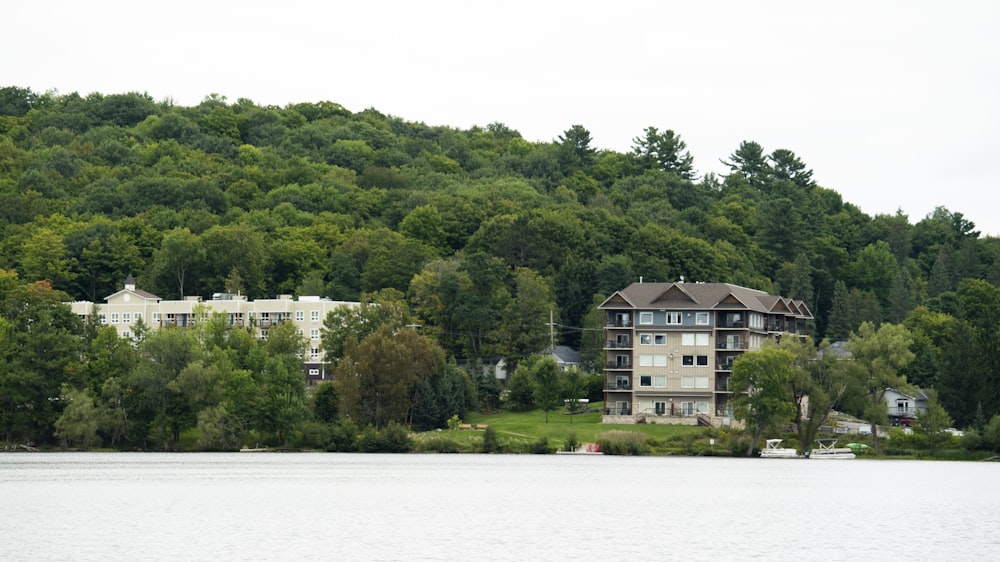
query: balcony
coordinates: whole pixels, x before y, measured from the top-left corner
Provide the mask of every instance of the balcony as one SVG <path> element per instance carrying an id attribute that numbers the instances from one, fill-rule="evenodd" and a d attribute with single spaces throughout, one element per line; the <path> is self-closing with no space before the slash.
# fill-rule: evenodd
<path id="1" fill-rule="evenodd" d="M 605 364 L 605 370 L 632 370 L 632 365 L 630 362 L 614 361 L 610 361 Z"/>
<path id="2" fill-rule="evenodd" d="M 614 319 L 607 321 L 605 326 L 609 328 L 632 328 L 632 323 L 630 319 Z"/>
<path id="3" fill-rule="evenodd" d="M 632 391 L 632 387 L 631 383 L 608 382 L 605 386 L 605 391 L 617 391 L 630 392 Z"/>
<path id="4" fill-rule="evenodd" d="M 610 408 L 605 408 L 604 415 L 615 416 L 632 416 L 631 406 L 627 407 L 620 408 L 616 407 Z"/>
<path id="5" fill-rule="evenodd" d="M 716 341 L 716 349 L 723 350 L 744 350 L 748 349 L 748 342 L 742 341 Z"/>
<path id="6" fill-rule="evenodd" d="M 619 340 L 607 340 L 606 343 L 605 349 L 631 349 L 632 347 L 630 338 L 626 338 Z"/>
<path id="7" fill-rule="evenodd" d="M 723 381 L 721 382 L 716 382 L 715 389 L 716 392 L 728 392 L 729 390 L 728 381 Z"/>
<path id="8" fill-rule="evenodd" d="M 734 321 L 720 321 L 717 326 L 717 328 L 724 329 L 742 329 L 746 328 L 746 323 L 742 320 L 736 320 Z"/>

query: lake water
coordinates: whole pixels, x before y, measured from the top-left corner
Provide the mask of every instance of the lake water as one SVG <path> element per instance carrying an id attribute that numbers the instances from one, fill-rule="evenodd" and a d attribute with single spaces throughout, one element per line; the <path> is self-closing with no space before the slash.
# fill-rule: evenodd
<path id="1" fill-rule="evenodd" d="M 260 454 L 15 453 L 0 455 L 0 559 L 5 561 L 66 560 L 727 560 L 984 560 L 1000 558 L 1000 463 L 844 460 L 840 461 L 659 457 L 460 455 Z"/>

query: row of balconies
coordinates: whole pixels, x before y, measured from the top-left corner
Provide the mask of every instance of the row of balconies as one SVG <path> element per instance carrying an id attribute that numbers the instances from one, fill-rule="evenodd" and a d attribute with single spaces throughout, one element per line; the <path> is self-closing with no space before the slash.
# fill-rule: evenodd
<path id="1" fill-rule="evenodd" d="M 625 392 L 630 392 L 634 390 L 631 382 L 610 381 L 606 381 L 604 390 L 612 392 L 618 391 Z M 729 393 L 729 388 L 728 379 L 716 380 L 715 387 L 715 392 Z M 661 387 L 638 387 L 638 392 L 651 391 L 661 392 L 665 389 Z M 690 392 L 690 389 L 682 389 L 681 392 L 687 391 Z"/>

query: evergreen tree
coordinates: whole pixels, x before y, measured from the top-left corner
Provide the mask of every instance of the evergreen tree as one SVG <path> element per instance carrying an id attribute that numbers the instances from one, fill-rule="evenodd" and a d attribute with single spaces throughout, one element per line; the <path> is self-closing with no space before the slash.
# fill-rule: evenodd
<path id="1" fill-rule="evenodd" d="M 853 328 L 850 323 L 851 313 L 849 307 L 849 294 L 845 283 L 841 280 L 836 280 L 834 287 L 834 291 L 827 323 L 825 337 L 830 340 L 835 341 L 845 341 Z"/>

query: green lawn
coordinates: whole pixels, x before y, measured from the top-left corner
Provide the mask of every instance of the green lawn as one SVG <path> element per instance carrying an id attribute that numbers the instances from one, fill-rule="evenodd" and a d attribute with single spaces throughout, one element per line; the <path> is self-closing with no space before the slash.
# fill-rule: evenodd
<path id="1" fill-rule="evenodd" d="M 595 411 L 570 416 L 563 411 L 549 411 L 547 423 L 545 412 L 538 410 L 523 412 L 503 411 L 489 414 L 471 413 L 467 415 L 463 422 L 474 426 L 478 424 L 488 425 L 497 431 L 499 437 L 536 441 L 544 437 L 548 439 L 550 446 L 561 447 L 570 436 L 575 436 L 577 443 L 596 443 L 596 436 L 601 433 L 614 430 L 632 431 L 642 433 L 655 441 L 666 442 L 681 438 L 688 440 L 697 436 L 706 436 L 709 428 L 677 425 L 655 424 L 635 424 L 619 425 L 601 424 L 601 415 L 599 406 Z M 482 430 L 456 430 L 448 432 L 450 437 L 461 439 L 467 434 L 481 435 Z"/>

